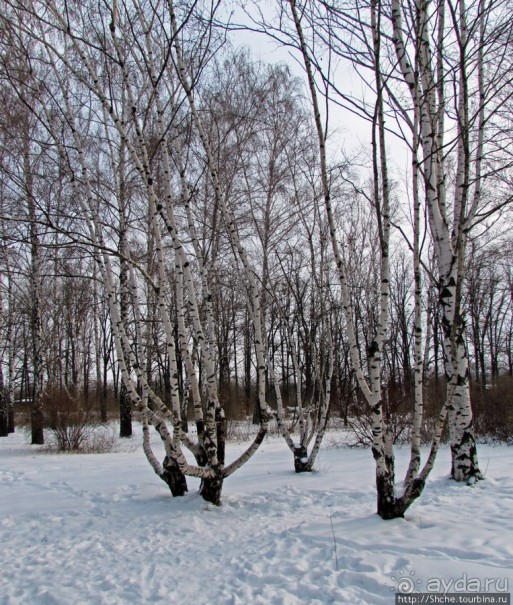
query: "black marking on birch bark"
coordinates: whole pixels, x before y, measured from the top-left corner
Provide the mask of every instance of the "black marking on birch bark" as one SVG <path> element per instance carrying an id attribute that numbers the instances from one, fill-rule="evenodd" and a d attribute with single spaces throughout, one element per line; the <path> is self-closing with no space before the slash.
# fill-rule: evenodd
<path id="1" fill-rule="evenodd" d="M 202 444 L 199 444 L 199 445 L 196 452 L 194 453 L 197 465 L 201 467 L 206 467 L 208 463 L 208 459 L 207 454 Z"/>
<path id="2" fill-rule="evenodd" d="M 372 449 L 373 457 L 375 461 L 380 460 L 383 456 L 383 454 L 380 448 L 373 446 Z"/>
<path id="3" fill-rule="evenodd" d="M 173 496 L 176 497 L 183 496 L 188 490 L 186 478 L 180 469 L 176 461 L 172 458 L 166 456 L 163 463 L 163 471 L 161 477 L 164 482 L 168 485 Z"/>
<path id="4" fill-rule="evenodd" d="M 255 442 L 257 445 L 261 445 L 267 432 L 267 430 L 263 429 L 265 430 L 260 430 L 255 438 Z"/>
<path id="5" fill-rule="evenodd" d="M 307 448 L 303 446 L 299 446 L 294 448 L 293 455 L 294 453 L 294 467 L 296 473 L 307 472 L 311 472 L 312 468 L 309 464 Z"/>
<path id="6" fill-rule="evenodd" d="M 425 480 L 419 477 L 416 477 L 410 481 L 406 487 L 404 494 L 402 498 L 403 501 L 404 511 L 421 495 L 425 486 Z"/>
<path id="7" fill-rule="evenodd" d="M 457 386 L 465 386 L 467 383 L 467 377 L 468 376 L 459 374 L 457 378 Z"/>
<path id="8" fill-rule="evenodd" d="M 373 340 L 368 348 L 368 353 L 371 358 L 375 356 L 379 351 L 379 347 L 377 342 L 374 340 Z"/>
<path id="9" fill-rule="evenodd" d="M 377 502 L 377 512 L 379 516 L 385 520 L 389 520 L 404 517 L 404 510 L 402 498 L 397 498 L 395 497 L 393 480 L 387 472 L 376 476 Z"/>

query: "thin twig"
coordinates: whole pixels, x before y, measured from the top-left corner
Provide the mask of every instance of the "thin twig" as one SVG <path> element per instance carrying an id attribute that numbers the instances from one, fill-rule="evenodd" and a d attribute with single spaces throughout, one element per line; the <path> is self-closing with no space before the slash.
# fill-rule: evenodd
<path id="1" fill-rule="evenodd" d="M 336 567 L 336 571 L 339 571 L 339 567 L 337 549 L 337 545 L 336 538 L 334 530 L 332 515 L 330 512 L 330 519 L 332 534 L 334 546 L 334 550 Z"/>

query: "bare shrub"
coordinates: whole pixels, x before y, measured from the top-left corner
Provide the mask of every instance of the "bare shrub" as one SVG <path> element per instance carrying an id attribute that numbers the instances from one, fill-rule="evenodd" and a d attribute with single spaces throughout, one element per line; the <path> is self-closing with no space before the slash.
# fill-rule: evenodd
<path id="1" fill-rule="evenodd" d="M 81 442 L 80 453 L 95 454 L 116 452 L 119 448 L 118 431 L 118 427 L 106 426 L 95 426 L 86 439 Z"/>
<path id="2" fill-rule="evenodd" d="M 501 441 L 502 442 L 513 442 L 513 378 L 509 376 L 494 377 L 492 383 L 484 385 L 473 383 L 471 387 L 471 396 L 475 414 L 476 432 L 480 439 Z"/>
<path id="3" fill-rule="evenodd" d="M 85 451 L 92 448 L 106 450 L 107 446 L 95 432 L 100 425 L 97 415 L 91 403 L 85 402 L 79 397 L 74 397 L 68 392 L 63 392 L 59 390 L 54 390 L 45 394 L 45 408 L 48 426 L 50 430 L 50 448 L 54 448 L 60 451 L 77 452 Z M 100 438 L 99 442 L 95 443 Z"/>
<path id="4" fill-rule="evenodd" d="M 227 420 L 226 425 L 226 437 L 227 441 L 236 442 L 241 442 L 248 441 L 255 435 L 258 428 L 252 423 L 252 419 L 250 417 L 243 420 Z"/>

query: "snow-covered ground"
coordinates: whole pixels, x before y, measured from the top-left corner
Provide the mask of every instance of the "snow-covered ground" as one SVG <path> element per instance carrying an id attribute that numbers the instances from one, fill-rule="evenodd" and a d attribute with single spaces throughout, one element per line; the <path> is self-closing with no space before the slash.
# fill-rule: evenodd
<path id="1" fill-rule="evenodd" d="M 291 454 L 280 439 L 271 437 L 249 463 L 225 482 L 223 507 L 208 506 L 196 493 L 197 483 L 189 478 L 190 494 L 174 500 L 163 483 L 152 472 L 141 451 L 139 435 L 131 440 L 132 451 L 104 454 L 72 455 L 51 454 L 25 444 L 23 433 L 0 439 L 0 604 L 5 605 L 95 605 L 134 604 L 248 605 L 393 604 L 396 585 L 414 584 L 417 591 L 436 590 L 436 582 L 454 592 L 487 584 L 488 592 L 513 591 L 513 447 L 479 446 L 479 458 L 488 479 L 470 488 L 448 481 L 449 451 L 443 450 L 423 496 L 408 512 L 405 519 L 383 522 L 374 512 L 373 462 L 369 450 L 344 448 L 322 450 L 315 474 L 293 474 Z M 228 452 L 234 457 L 243 445 L 230 444 Z M 397 458 L 405 465 L 407 450 L 401 450 Z"/>

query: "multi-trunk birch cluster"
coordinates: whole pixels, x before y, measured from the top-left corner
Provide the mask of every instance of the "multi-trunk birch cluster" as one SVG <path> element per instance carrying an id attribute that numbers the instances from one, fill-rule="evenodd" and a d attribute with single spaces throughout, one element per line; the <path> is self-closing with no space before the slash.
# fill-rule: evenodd
<path id="1" fill-rule="evenodd" d="M 144 449 L 153 468 L 177 496 L 187 489 L 185 476 L 201 477 L 203 498 L 219 504 L 223 481 L 252 456 L 265 436 L 270 416 L 266 405 L 264 372 L 266 367 L 265 340 L 259 289 L 254 270 L 239 236 L 237 226 L 219 176 L 215 157 L 197 105 L 181 38 L 188 21 L 178 22 L 172 2 L 162 2 L 151 11 L 138 2 L 117 6 L 97 15 L 110 21 L 100 46 L 93 45 L 84 12 L 66 13 L 58 2 L 34 3 L 23 7 L 24 17 L 17 22 L 22 34 L 36 41 L 46 65 L 49 91 L 67 139 L 61 141 L 58 129 L 51 130 L 57 150 L 70 166 L 70 185 L 78 213 L 87 229 L 80 241 L 88 240 L 107 296 L 118 363 L 127 397 L 140 413 L 144 427 Z M 233 463 L 225 464 L 225 419 L 219 396 L 216 375 L 215 327 L 210 290 L 211 275 L 216 271 L 198 238 L 191 208 L 193 179 L 181 139 L 180 120 L 189 117 L 203 154 L 201 162 L 208 172 L 213 194 L 213 204 L 246 282 L 246 303 L 253 326 L 258 381 L 257 404 L 260 408 L 261 428 L 250 446 Z M 142 286 L 149 288 L 156 298 L 158 322 L 164 334 L 169 364 L 170 400 L 167 405 L 152 387 L 142 355 L 142 335 L 145 330 L 141 299 Z M 138 237 L 130 227 L 132 209 L 127 206 L 128 171 L 139 175 L 141 202 L 155 259 L 151 273 L 128 243 L 129 237 Z M 116 244 L 105 220 L 112 208 L 107 192 L 99 192 L 85 152 L 93 134 L 105 140 L 104 157 L 110 162 L 115 180 L 113 200 L 118 215 L 119 239 Z M 184 428 L 177 361 L 180 356 L 190 388 L 197 438 L 194 442 Z M 100 118 L 104 118 L 103 133 L 81 118 L 80 95 L 89 98 Z M 166 454 L 162 464 L 153 452 L 147 426 L 154 426 L 164 445 Z M 56 119 L 47 107 L 39 118 L 45 125 L 55 124 Z M 199 356 L 203 373 L 201 387 L 195 355 Z M 169 299 L 174 299 L 176 321 L 170 316 Z M 191 451 L 195 464 L 184 455 L 183 446 Z M 162 18 L 161 27 L 154 27 L 157 18 Z M 208 43 L 203 50 L 209 54 Z"/>

